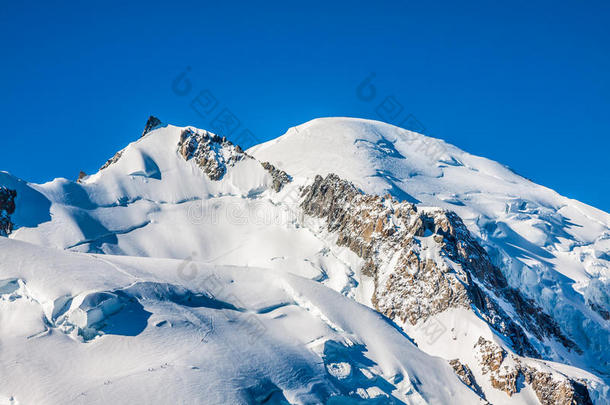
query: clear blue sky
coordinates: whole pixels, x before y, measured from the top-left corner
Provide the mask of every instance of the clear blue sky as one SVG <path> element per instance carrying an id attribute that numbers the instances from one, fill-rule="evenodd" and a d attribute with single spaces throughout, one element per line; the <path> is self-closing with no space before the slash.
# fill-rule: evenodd
<path id="1" fill-rule="evenodd" d="M 351 116 L 380 119 L 375 107 L 390 95 L 403 106 L 401 117 L 412 113 L 425 127 L 428 135 L 439 137 L 465 150 L 500 161 L 525 176 L 565 194 L 610 212 L 608 161 L 610 126 L 610 9 L 609 2 L 545 1 L 481 2 L 430 2 L 400 0 L 369 2 L 191 2 L 105 2 L 73 5 L 45 2 L 5 2 L 0 9 L 0 90 L 1 168 L 30 181 L 43 182 L 59 176 L 75 179 L 80 169 L 92 174 L 116 151 L 138 137 L 150 113 L 169 123 L 210 128 L 214 115 L 227 107 L 242 123 L 236 133 L 247 127 L 261 141 L 279 136 L 289 127 L 320 116 Z M 192 99 L 206 89 L 219 103 L 211 115 L 199 114 L 189 106 Z M 365 101 L 357 96 L 357 86 L 374 71 L 375 100 Z M 183 96 L 172 89 L 173 79 L 189 67 L 190 92 Z"/>

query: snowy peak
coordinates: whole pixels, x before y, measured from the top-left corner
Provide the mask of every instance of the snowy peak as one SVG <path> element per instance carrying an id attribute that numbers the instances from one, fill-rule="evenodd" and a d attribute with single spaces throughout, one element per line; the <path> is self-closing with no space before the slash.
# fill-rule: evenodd
<path id="1" fill-rule="evenodd" d="M 0 241 L 0 307 L 29 316 L 21 331 L 27 342 L 14 341 L 16 352 L 44 351 L 41 344 L 79 342 L 84 357 L 100 346 L 95 362 L 113 345 L 136 346 L 166 360 L 150 369 L 175 370 L 193 388 L 202 379 L 214 382 L 213 403 L 254 403 L 268 397 L 279 403 L 325 403 L 331 399 L 383 403 L 460 403 L 605 404 L 610 395 L 610 327 L 606 319 L 610 309 L 610 216 L 523 178 L 498 163 L 471 155 L 442 141 L 379 122 L 349 118 L 320 118 L 290 129 L 285 135 L 245 151 L 229 140 L 202 129 L 166 125 L 151 116 L 142 136 L 110 158 L 99 172 L 73 182 L 61 178 L 45 184 L 28 183 L 0 171 L 0 231 L 10 235 Z M 76 384 L 91 399 L 102 391 L 120 397 L 120 387 L 79 378 Z M 196 392 L 171 383 L 168 389 L 187 402 L 197 402 Z M 237 371 L 223 366 L 234 362 L 227 354 L 227 344 L 233 341 L 243 362 Z M 36 403 L 42 391 L 19 390 L 20 396 Z M 129 358 L 131 371 L 145 355 L 140 351 Z M 29 360 L 20 369 L 26 376 L 36 372 Z M 40 379 L 65 383 L 60 372 Z M 249 370 L 248 381 L 236 380 L 233 373 Z M 112 372 L 138 379 L 118 365 Z M 183 364 L 183 345 L 194 364 Z M 245 342 L 263 330 L 259 343 Z M 138 327 L 124 329 L 131 319 Z M 0 383 L 0 402 L 6 387 Z"/>
<path id="2" fill-rule="evenodd" d="M 447 160 L 457 165 L 458 159 L 452 155 L 457 149 L 439 140 L 376 121 L 350 118 L 322 118 L 291 128 L 287 133 L 280 137 L 249 149 L 248 153 L 262 160 L 267 160 L 290 173 L 294 176 L 312 178 L 317 174 L 324 175 L 333 173 L 352 182 L 365 191 L 380 194 L 394 190 L 394 183 L 402 179 L 406 179 L 419 173 L 435 176 L 441 173 L 437 167 Z M 399 167 L 400 162 L 408 163 L 409 167 Z"/>
<path id="3" fill-rule="evenodd" d="M 154 129 L 158 128 L 162 124 L 161 120 L 156 117 L 151 115 L 148 119 L 145 125 L 145 127 L 142 133 L 141 137 L 145 136 L 148 133 Z"/>
<path id="4" fill-rule="evenodd" d="M 610 341 L 610 325 L 603 319 L 610 309 L 610 227 L 610 215 L 587 205 L 564 197 L 545 187 L 535 184 L 496 162 L 469 154 L 449 144 L 384 123 L 350 118 L 325 118 L 311 121 L 291 129 L 283 136 L 252 148 L 247 152 L 260 159 L 270 161 L 305 183 L 313 181 L 316 175 L 335 173 L 341 178 L 351 182 L 366 193 L 381 195 L 388 193 L 397 198 L 422 206 L 437 207 L 455 212 L 489 255 L 491 261 L 502 273 L 511 288 L 518 289 L 553 318 L 570 339 L 596 351 Z M 576 363 L 583 367 L 587 365 L 605 375 L 610 374 L 610 352 L 606 351 Z"/>
<path id="5" fill-rule="evenodd" d="M 336 234 L 338 246 L 346 246 L 364 260 L 363 273 L 374 279 L 374 291 L 371 300 L 374 308 L 399 324 L 409 323 L 415 325 L 452 308 L 471 309 L 510 343 L 510 348 L 519 355 L 511 355 L 518 363 L 521 355 L 539 358 L 554 358 L 561 360 L 559 353 L 549 349 L 555 342 L 582 355 L 582 350 L 561 331 L 556 322 L 532 301 L 523 297 L 519 290 L 509 287 L 502 273 L 491 263 L 487 254 L 471 235 L 456 214 L 438 209 L 418 209 L 414 204 L 399 202 L 389 196 L 383 197 L 363 194 L 350 184 L 332 173 L 324 178 L 317 176 L 312 184 L 304 189 L 302 207 L 305 214 L 325 219 L 328 232 Z M 564 382 L 570 387 L 562 399 L 562 403 L 590 403 L 588 391 L 580 382 L 564 378 Z M 542 402 L 551 401 L 546 391 L 549 385 L 532 385 L 532 389 Z M 497 387 L 511 395 L 515 393 L 514 383 Z M 492 346 L 506 355 L 501 346 L 487 341 L 486 348 Z M 489 366 L 484 355 L 475 366 Z M 527 365 L 512 376 L 515 380 L 521 372 L 526 375 Z M 549 369 L 547 379 L 555 373 Z M 577 398 L 580 390 L 584 396 Z"/>
<path id="6" fill-rule="evenodd" d="M 197 164 L 211 180 L 219 180 L 224 176 L 228 169 L 244 158 L 252 159 L 250 156 L 246 155 L 240 147 L 234 145 L 224 137 L 209 133 L 207 131 L 197 132 L 191 129 L 186 129 L 181 132 L 178 147 L 179 152 L 185 160 L 193 159 Z"/>

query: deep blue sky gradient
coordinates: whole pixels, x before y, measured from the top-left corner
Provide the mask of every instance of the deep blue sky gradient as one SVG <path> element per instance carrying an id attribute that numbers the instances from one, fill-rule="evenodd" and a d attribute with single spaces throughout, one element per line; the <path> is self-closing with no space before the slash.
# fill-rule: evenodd
<path id="1" fill-rule="evenodd" d="M 568 196 L 610 211 L 608 168 L 610 120 L 610 2 L 547 1 L 513 1 L 500 5 L 495 2 L 428 2 L 401 0 L 370 2 L 154 2 L 106 2 L 83 4 L 52 4 L 48 2 L 5 2 L 0 9 L 0 109 L 1 153 L 0 168 L 30 181 L 43 182 L 59 176 L 74 179 L 80 170 L 95 172 L 111 155 L 139 136 L 148 115 L 155 114 L 167 123 L 211 128 L 215 115 L 226 108 L 240 120 L 240 126 L 229 138 L 236 138 L 245 127 L 261 142 L 278 136 L 292 126 L 320 116 L 353 116 L 399 122 L 411 113 L 426 129 L 425 134 L 442 138 L 467 151 L 502 162 L 523 175 Z M 198 114 L 189 104 L 201 91 L 208 91 L 219 104 L 211 114 Z M 403 107 L 398 117 L 380 117 L 375 109 L 389 96 Z M 357 96 L 357 86 L 373 72 L 376 91 L 374 100 L 366 101 Z M 191 90 L 185 95 L 176 94 L 171 84 L 186 68 Z"/>

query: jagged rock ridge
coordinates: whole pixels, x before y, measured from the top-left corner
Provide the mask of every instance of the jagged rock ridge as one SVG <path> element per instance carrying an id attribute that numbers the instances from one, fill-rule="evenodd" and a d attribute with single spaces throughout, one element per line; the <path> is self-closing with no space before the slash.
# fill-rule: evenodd
<path id="1" fill-rule="evenodd" d="M 535 356 L 541 356 L 530 343 L 522 327 L 510 319 L 494 298 L 479 287 L 478 282 L 496 295 L 514 306 L 522 321 L 538 339 L 555 338 L 568 348 L 577 349 L 577 345 L 564 335 L 553 320 L 519 292 L 509 287 L 501 272 L 491 262 L 485 251 L 472 237 L 458 216 L 454 213 L 439 209 L 419 211 L 415 205 L 407 202 L 399 202 L 389 196 L 383 197 L 363 194 L 350 183 L 330 173 L 325 179 L 318 175 L 312 184 L 304 189 L 302 207 L 306 214 L 327 219 L 328 231 L 339 233 L 338 244 L 348 247 L 366 261 L 366 272 L 376 279 L 376 291 L 373 299 L 376 307 L 391 318 L 415 323 L 448 308 L 462 306 L 468 308 L 473 305 L 483 312 L 487 321 L 511 340 L 517 353 Z M 461 266 L 451 266 L 450 261 L 444 260 L 440 263 L 419 257 L 422 243 L 414 238 L 431 236 L 442 255 Z M 398 256 L 397 265 L 386 273 L 383 268 L 389 258 Z"/>
<path id="2" fill-rule="evenodd" d="M 261 164 L 265 170 L 266 170 L 272 175 L 273 181 L 272 188 L 277 192 L 281 191 L 282 188 L 288 183 L 292 181 L 291 177 L 284 171 L 276 168 L 275 166 L 268 162 L 262 162 Z"/>
<path id="3" fill-rule="evenodd" d="M 542 405 L 573 405 L 578 404 L 593 405 L 585 383 L 567 377 L 556 372 L 553 373 L 537 369 L 524 363 L 517 357 L 508 353 L 496 344 L 481 337 L 474 347 L 484 374 L 488 374 L 493 387 L 502 390 L 510 396 L 519 391 L 519 381 L 522 377 L 526 383 L 531 385 L 539 400 Z"/>
<path id="4" fill-rule="evenodd" d="M 566 325 L 556 326 L 562 317 L 551 318 L 529 299 L 532 291 L 511 289 L 506 280 L 513 270 L 506 262 L 497 260 L 496 253 L 483 237 L 470 235 L 458 214 L 433 207 L 437 203 L 421 199 L 411 178 L 406 179 L 403 193 L 392 190 L 374 190 L 358 182 L 358 175 L 365 179 L 375 178 L 356 171 L 332 179 L 314 176 L 318 173 L 325 173 L 322 158 L 312 174 L 285 163 L 284 153 L 278 153 L 282 160 L 243 150 L 229 141 L 200 129 L 167 125 L 153 131 L 116 154 L 103 167 L 118 163 L 111 168 L 73 183 L 63 179 L 43 185 L 19 183 L 7 176 L 2 184 L 11 189 L 17 187 L 20 198 L 11 238 L 87 253 L 103 253 L 108 255 L 161 257 L 181 260 L 187 255 L 216 264 L 258 267 L 289 272 L 311 279 L 390 316 L 403 331 L 404 345 L 414 341 L 421 351 L 437 357 L 448 375 L 490 403 L 535 403 L 534 393 L 542 403 L 589 403 L 589 394 L 595 403 L 606 403 L 608 386 L 583 370 L 604 375 L 595 362 L 586 363 L 596 352 Z M 369 373 L 359 374 L 360 361 L 345 362 L 345 356 L 326 367 L 335 379 L 368 385 Z M 604 295 L 586 295 L 584 303 L 604 317 Z M 273 219 L 269 228 L 266 222 L 233 220 L 263 209 Z M 439 322 L 447 327 L 437 341 L 429 341 L 426 328 Z M 25 221 L 29 207 L 44 208 L 45 198 L 52 203 L 48 219 L 46 208 L 29 211 L 40 218 Z M 294 192 L 304 191 L 303 210 L 294 212 Z M 392 389 L 405 386 L 390 374 L 383 377 Z M 478 231 L 468 214 L 459 212 L 473 235 Z M 30 275 L 9 274 L 4 277 L 13 289 L 14 277 L 30 281 Z M 523 355 L 566 363 L 573 367 L 527 358 Z M 364 193 L 350 183 L 338 183 L 346 177 L 368 191 Z M 236 216 L 219 216 L 228 209 L 237 207 Z M 469 205 L 471 200 L 454 197 L 456 201 Z M 380 346 L 362 347 L 370 354 Z M 480 336 L 492 346 L 477 344 Z M 56 303 L 58 309 L 64 305 L 61 296 Z M 374 144 L 385 150 L 389 143 Z M 495 259 L 493 267 L 485 250 Z M 593 302 L 602 302 L 600 308 L 593 308 Z M 361 357 L 357 349 L 353 361 Z M 395 197 L 381 196 L 388 191 Z M 581 346 L 587 350 L 579 357 Z M 458 403 L 480 403 L 471 400 Z"/>
<path id="5" fill-rule="evenodd" d="M 6 236 L 12 232 L 13 226 L 10 215 L 14 213 L 16 207 L 15 204 L 15 199 L 17 195 L 17 191 L 1 186 L 0 187 L 0 236 Z"/>
<path id="6" fill-rule="evenodd" d="M 121 157 L 123 153 L 123 150 L 120 150 L 103 165 L 100 169 L 100 171 L 105 169 L 111 165 L 112 164 L 118 161 Z"/>
<path id="7" fill-rule="evenodd" d="M 243 151 L 239 146 L 234 144 L 225 138 L 205 131 L 197 131 L 190 129 L 184 129 L 181 134 L 178 149 L 182 157 L 186 160 L 194 159 L 197 164 L 211 180 L 221 180 L 227 171 L 227 168 L 232 166 L 239 161 L 246 158 L 253 159 Z"/>
<path id="8" fill-rule="evenodd" d="M 337 234 L 337 245 L 348 247 L 365 261 L 363 272 L 374 279 L 375 285 L 372 302 L 376 309 L 395 321 L 415 324 L 450 308 L 476 308 L 479 315 L 499 333 L 509 339 L 515 352 L 519 355 L 542 358 L 545 354 L 535 347 L 544 347 L 545 340 L 554 339 L 570 350 L 581 350 L 560 329 L 553 319 L 517 290 L 510 288 L 499 269 L 492 264 L 486 252 L 474 239 L 456 214 L 437 208 L 418 209 L 415 205 L 404 201 L 400 202 L 389 196 L 385 197 L 363 194 L 354 185 L 330 173 L 325 178 L 317 176 L 312 184 L 303 189 L 301 206 L 305 214 L 325 219 L 328 231 Z M 518 322 L 514 321 L 500 303 L 513 307 L 513 316 L 517 316 Z M 577 398 L 580 385 L 570 383 L 573 391 L 572 397 Z M 424 250 L 438 253 L 436 260 L 422 254 Z M 533 385 L 537 393 L 542 390 L 542 384 Z M 498 388 L 510 393 L 514 389 L 503 386 Z M 541 379 L 530 373 L 532 383 Z M 575 403 L 587 403 L 588 393 L 581 401 Z"/>
<path id="9" fill-rule="evenodd" d="M 484 395 L 480 387 L 477 383 L 473 374 L 471 370 L 468 366 L 463 364 L 458 359 L 454 359 L 448 362 L 453 368 L 456 373 L 462 382 L 473 389 L 478 395 L 484 398 Z"/>
<path id="10" fill-rule="evenodd" d="M 162 124 L 161 120 L 156 117 L 151 115 L 148 119 L 145 125 L 145 127 L 141 136 L 142 137 L 146 135 L 148 133 Z"/>
<path id="11" fill-rule="evenodd" d="M 217 181 L 221 180 L 226 173 L 229 167 L 234 166 L 238 162 L 244 159 L 248 159 L 257 160 L 250 155 L 244 152 L 242 148 L 223 137 L 204 131 L 196 131 L 192 129 L 186 129 L 182 131 L 178 145 L 178 150 L 181 156 L 186 160 L 194 159 L 197 164 L 211 180 Z M 260 162 L 261 166 L 272 176 L 272 183 L 271 188 L 278 193 L 281 189 L 293 179 L 284 171 L 277 168 L 269 162 Z"/>
<path id="12" fill-rule="evenodd" d="M 269 161 L 297 178 L 313 179 L 318 174 L 336 173 L 367 193 L 382 195 L 390 193 L 396 198 L 416 203 L 420 206 L 440 207 L 457 213 L 477 240 L 487 251 L 495 264 L 503 273 L 509 284 L 537 303 L 584 352 L 583 356 L 574 353 L 554 358 L 606 377 L 610 376 L 610 328 L 606 318 L 610 308 L 610 214 L 564 196 L 548 188 L 531 182 L 517 175 L 499 162 L 473 155 L 443 141 L 407 131 L 395 126 L 369 120 L 336 117 L 317 119 L 301 125 L 279 138 L 254 147 L 247 152 L 263 161 Z M 443 153 L 435 156 L 425 153 L 439 146 Z"/>

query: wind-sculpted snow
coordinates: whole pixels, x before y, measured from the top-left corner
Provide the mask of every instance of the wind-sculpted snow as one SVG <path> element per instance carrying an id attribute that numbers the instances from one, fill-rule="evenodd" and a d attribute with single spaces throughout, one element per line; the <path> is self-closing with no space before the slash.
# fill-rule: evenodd
<path id="1" fill-rule="evenodd" d="M 400 323 L 409 322 L 414 325 L 451 308 L 476 309 L 478 315 L 511 342 L 511 347 L 517 354 L 563 360 L 560 352 L 551 351 L 546 340 L 555 339 L 568 349 L 582 353 L 575 343 L 565 336 L 554 321 L 531 301 L 524 298 L 518 290 L 509 287 L 501 272 L 490 261 L 486 253 L 471 236 L 456 214 L 437 209 L 418 210 L 415 205 L 405 202 L 400 203 L 391 197 L 366 196 L 349 183 L 332 174 L 324 178 L 317 176 L 312 184 L 304 189 L 302 207 L 305 214 L 326 219 L 328 232 L 337 234 L 337 244 L 347 246 L 365 260 L 365 272 L 375 280 L 372 303 L 376 309 Z M 560 403 L 591 404 L 586 384 L 564 378 L 570 388 L 565 388 Z M 556 390 L 532 378 L 532 388 L 543 403 L 559 403 L 559 399 L 548 395 Z M 515 384 L 520 368 L 512 376 L 513 385 L 500 385 L 492 374 L 492 386 L 511 395 L 520 390 Z M 504 309 L 511 307 L 511 318 Z M 503 300 L 502 307 L 497 300 Z"/>
<path id="2" fill-rule="evenodd" d="M 0 185 L 5 191 L 3 192 L 4 196 L 1 203 L 5 206 L 0 209 L 0 214 L 10 218 L 11 225 L 12 230 L 22 227 L 28 227 L 35 228 L 40 224 L 51 220 L 50 210 L 51 206 L 51 201 L 42 193 L 38 189 L 39 186 L 29 183 L 17 178 L 6 172 L 0 171 Z"/>
<path id="3" fill-rule="evenodd" d="M 98 256 L 56 251 L 20 242 L 0 239 L 0 289 L 0 311 L 3 328 L 0 334 L 0 395 L 24 403 L 49 404 L 80 403 L 205 403 L 209 404 L 268 403 L 354 403 L 448 403 L 455 400 L 465 403 L 478 403 L 476 395 L 456 377 L 445 361 L 423 354 L 399 331 L 377 313 L 317 283 L 281 272 L 252 268 L 220 267 L 196 263 L 198 275 L 186 284 L 177 273 L 180 261 L 124 257 Z"/>
<path id="4" fill-rule="evenodd" d="M 227 139 L 200 129 L 149 121 L 142 136 L 118 152 L 96 174 L 80 176 L 78 183 L 61 178 L 37 186 L 0 171 L 0 187 L 16 191 L 9 238 L 0 238 L 0 400 L 15 403 L 398 403 L 523 404 L 564 402 L 606 404 L 609 399 L 608 263 L 610 256 L 610 231 L 608 215 L 525 180 L 499 164 L 473 156 L 443 142 L 374 121 L 336 118 L 315 120 L 294 128 L 278 139 L 245 151 Z M 426 154 L 429 149 L 445 151 L 436 160 Z"/>
<path id="5" fill-rule="evenodd" d="M 390 194 L 398 199 L 455 212 L 488 253 L 494 265 L 501 270 L 509 285 L 533 300 L 560 325 L 561 329 L 584 350 L 585 354 L 572 359 L 571 363 L 608 377 L 610 373 L 610 325 L 608 321 L 610 306 L 610 215 L 574 200 L 566 198 L 547 188 L 533 183 L 500 164 L 481 157 L 474 156 L 442 141 L 375 121 L 346 118 L 324 118 L 311 121 L 294 128 L 278 139 L 254 147 L 247 151 L 256 158 L 269 161 L 289 173 L 300 183 L 310 182 L 318 175 L 336 174 L 341 178 L 352 182 L 364 192 L 379 195 Z M 427 147 L 413 147 L 427 145 L 443 154 L 430 156 L 426 153 Z"/>

